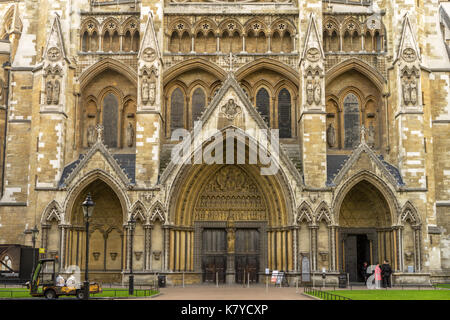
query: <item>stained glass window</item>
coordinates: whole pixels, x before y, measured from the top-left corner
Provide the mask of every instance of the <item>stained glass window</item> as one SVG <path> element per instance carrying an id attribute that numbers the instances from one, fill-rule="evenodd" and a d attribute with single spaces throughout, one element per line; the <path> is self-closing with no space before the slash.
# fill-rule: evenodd
<path id="1" fill-rule="evenodd" d="M 289 91 L 286 89 L 282 89 L 279 94 L 278 99 L 278 116 L 279 138 L 288 138 L 292 137 L 291 128 L 291 97 Z"/>
<path id="2" fill-rule="evenodd" d="M 117 148 L 118 136 L 118 100 L 116 96 L 112 93 L 108 93 L 105 97 L 103 101 L 103 115 L 104 137 L 104 141 L 107 146 L 111 148 Z"/>
<path id="3" fill-rule="evenodd" d="M 359 103 L 358 99 L 355 94 L 349 93 L 344 100 L 344 125 L 345 135 L 344 144 L 344 148 L 353 148 L 359 145 L 360 139 L 360 118 Z"/>

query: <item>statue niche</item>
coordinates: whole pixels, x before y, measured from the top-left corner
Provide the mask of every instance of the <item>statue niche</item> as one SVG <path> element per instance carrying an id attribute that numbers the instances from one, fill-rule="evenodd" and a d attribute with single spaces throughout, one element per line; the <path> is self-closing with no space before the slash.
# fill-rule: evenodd
<path id="1" fill-rule="evenodd" d="M 62 73 L 62 69 L 57 65 L 53 66 L 47 66 L 44 71 L 45 85 L 45 97 L 46 97 L 45 101 L 47 105 L 58 105 L 60 101 L 61 83 Z"/>
<path id="2" fill-rule="evenodd" d="M 142 80 L 141 91 L 141 101 L 143 105 L 147 105 L 154 106 L 156 101 L 156 84 L 158 75 L 157 71 L 153 66 L 149 71 L 145 66 L 141 73 Z"/>

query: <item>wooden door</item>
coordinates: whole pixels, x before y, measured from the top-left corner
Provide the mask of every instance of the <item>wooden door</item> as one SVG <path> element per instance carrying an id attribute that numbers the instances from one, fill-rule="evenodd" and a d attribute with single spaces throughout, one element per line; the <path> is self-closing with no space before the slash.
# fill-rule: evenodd
<path id="1" fill-rule="evenodd" d="M 225 282 L 226 270 L 226 248 L 227 244 L 226 239 L 226 233 L 225 229 L 204 229 L 203 233 L 202 250 L 202 263 L 203 281 L 215 283 L 217 280 L 221 283 Z"/>
<path id="2" fill-rule="evenodd" d="M 247 283 L 250 279 L 250 282 L 254 283 L 258 282 L 259 260 L 259 233 L 257 229 L 238 229 L 236 232 L 236 240 L 235 244 L 236 252 L 235 262 L 236 282 L 239 283 Z"/>

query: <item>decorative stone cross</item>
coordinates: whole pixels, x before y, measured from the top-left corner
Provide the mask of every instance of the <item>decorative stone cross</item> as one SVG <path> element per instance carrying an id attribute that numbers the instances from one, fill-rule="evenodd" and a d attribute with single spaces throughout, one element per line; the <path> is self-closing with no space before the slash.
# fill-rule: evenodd
<path id="1" fill-rule="evenodd" d="M 228 57 L 225 58 L 226 63 L 228 64 L 229 70 L 231 72 L 233 72 L 233 62 L 237 62 L 237 57 L 230 52 Z"/>
<path id="2" fill-rule="evenodd" d="M 97 134 L 97 142 L 102 142 L 103 140 L 103 132 L 104 128 L 101 124 L 97 124 L 96 126 Z"/>

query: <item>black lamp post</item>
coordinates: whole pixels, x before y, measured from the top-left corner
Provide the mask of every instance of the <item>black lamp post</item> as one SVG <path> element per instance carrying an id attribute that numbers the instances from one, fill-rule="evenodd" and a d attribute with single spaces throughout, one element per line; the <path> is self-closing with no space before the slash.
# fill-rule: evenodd
<path id="1" fill-rule="evenodd" d="M 30 231 L 32 234 L 32 238 L 33 252 L 32 250 L 33 258 L 33 262 L 31 274 L 31 278 L 32 280 L 34 270 L 35 268 L 35 262 L 36 256 L 35 252 L 36 236 L 39 232 L 39 230 L 36 225 L 35 225 L 33 229 L 30 230 Z"/>
<path id="2" fill-rule="evenodd" d="M 130 266 L 129 285 L 129 295 L 133 295 L 134 293 L 134 284 L 133 265 L 133 240 L 135 224 L 136 222 L 133 216 L 134 215 L 132 215 L 128 224 L 129 229 L 130 233 Z"/>
<path id="3" fill-rule="evenodd" d="M 95 204 L 92 200 L 91 195 L 89 192 L 85 200 L 82 204 L 83 212 L 86 222 L 86 257 L 85 272 L 84 293 L 84 298 L 85 300 L 89 299 L 89 282 L 88 273 L 89 251 L 89 219 L 92 215 Z"/>

